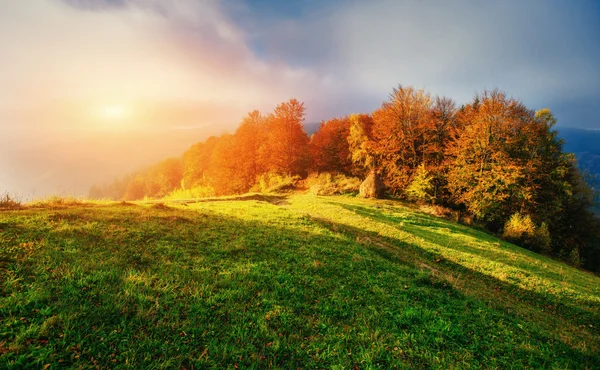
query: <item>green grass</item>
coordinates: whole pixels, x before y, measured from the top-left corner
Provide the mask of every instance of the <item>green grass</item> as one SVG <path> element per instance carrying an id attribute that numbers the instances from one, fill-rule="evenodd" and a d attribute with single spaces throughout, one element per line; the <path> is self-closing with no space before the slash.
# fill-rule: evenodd
<path id="1" fill-rule="evenodd" d="M 319 197 L 308 195 L 254 195 L 209 202 L 131 203 L 109 203 L 53 202 L 0 212 L 0 368 L 62 368 L 307 368 L 440 368 L 444 369 L 487 368 L 600 368 L 600 278 L 512 245 L 480 231 L 414 211 L 392 201 L 372 201 L 349 197 Z"/>

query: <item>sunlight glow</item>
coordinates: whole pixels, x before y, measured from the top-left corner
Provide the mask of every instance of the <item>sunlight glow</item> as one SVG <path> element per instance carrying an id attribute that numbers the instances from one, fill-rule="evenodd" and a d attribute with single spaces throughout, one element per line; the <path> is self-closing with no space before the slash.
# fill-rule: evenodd
<path id="1" fill-rule="evenodd" d="M 121 121 L 125 119 L 129 116 L 129 111 L 124 107 L 120 105 L 109 105 L 104 107 L 103 107 L 101 111 L 101 115 L 105 120 L 114 122 L 115 121 Z"/>

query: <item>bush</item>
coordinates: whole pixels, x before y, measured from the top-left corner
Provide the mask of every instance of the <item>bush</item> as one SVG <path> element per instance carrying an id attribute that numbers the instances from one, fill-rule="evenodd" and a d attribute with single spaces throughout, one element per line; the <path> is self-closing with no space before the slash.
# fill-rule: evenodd
<path id="1" fill-rule="evenodd" d="M 449 208 L 438 205 L 430 205 L 426 204 L 418 207 L 418 208 L 421 212 L 433 215 L 437 217 L 449 218 L 453 215 L 453 211 Z"/>
<path id="2" fill-rule="evenodd" d="M 17 209 L 21 207 L 21 203 L 20 199 L 17 199 L 6 192 L 4 195 L 0 196 L 0 209 Z"/>
<path id="3" fill-rule="evenodd" d="M 361 182 L 360 179 L 353 177 L 349 177 L 342 174 L 333 174 L 326 172 L 318 174 L 314 173 L 309 175 L 305 181 L 305 185 L 310 188 L 311 193 L 318 195 L 333 195 L 350 194 L 354 195 L 358 194 Z"/>
<path id="4" fill-rule="evenodd" d="M 503 237 L 507 239 L 514 240 L 521 240 L 524 238 L 533 238 L 535 230 L 535 226 L 529 215 L 522 216 L 520 213 L 514 213 L 509 219 L 504 226 Z"/>
<path id="5" fill-rule="evenodd" d="M 251 190 L 252 191 L 264 193 L 274 193 L 285 192 L 291 190 L 295 188 L 297 183 L 301 178 L 298 176 L 287 176 L 269 172 L 270 173 L 265 173 L 259 176 L 256 183 Z"/>
<path id="6" fill-rule="evenodd" d="M 580 267 L 582 263 L 579 252 L 579 249 L 580 248 L 576 247 L 572 249 L 567 258 L 567 262 L 576 267 Z"/>
<path id="7" fill-rule="evenodd" d="M 177 189 L 171 192 L 164 197 L 165 199 L 174 200 L 178 200 L 198 198 L 203 198 L 215 196 L 215 192 L 213 188 L 209 186 L 197 186 L 189 189 Z"/>
<path id="8" fill-rule="evenodd" d="M 529 249 L 535 250 L 539 252 L 550 253 L 551 237 L 546 223 L 543 223 L 537 228 L 529 215 L 522 215 L 519 213 L 514 213 L 509 219 L 504 226 L 503 237 L 507 240 Z"/>
<path id="9" fill-rule="evenodd" d="M 51 196 L 46 198 L 34 201 L 28 204 L 37 207 L 53 207 L 58 206 L 56 207 L 71 206 L 77 206 L 85 203 L 85 200 L 80 199 L 73 197 L 69 197 Z"/>
<path id="10" fill-rule="evenodd" d="M 551 237 L 546 223 L 544 221 L 539 227 L 535 229 L 534 234 L 534 244 L 538 247 L 540 252 L 547 254 L 551 254 L 552 250 L 551 245 Z"/>

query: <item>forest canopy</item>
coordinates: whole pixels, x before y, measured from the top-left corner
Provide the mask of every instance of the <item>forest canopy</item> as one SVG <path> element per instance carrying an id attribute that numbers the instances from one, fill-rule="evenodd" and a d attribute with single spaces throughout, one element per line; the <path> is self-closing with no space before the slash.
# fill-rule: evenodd
<path id="1" fill-rule="evenodd" d="M 595 198 L 594 191 L 584 180 L 573 155 L 565 152 L 554 128 L 557 120 L 549 109 L 533 111 L 517 100 L 497 90 L 477 94 L 470 103 L 458 107 L 451 98 L 435 96 L 412 87 L 398 86 L 380 107 L 369 114 L 354 114 L 322 122 L 317 132 L 310 137 L 304 132 L 305 104 L 295 99 L 280 103 L 268 114 L 255 111 L 248 113 L 234 133 L 210 138 L 189 148 L 181 157 L 168 159 L 109 184 L 90 188 L 90 197 L 129 200 L 178 196 L 190 198 L 243 193 L 263 189 L 260 185 L 273 178 L 307 177 L 309 173 L 328 173 L 376 179 L 382 183 L 388 196 L 407 199 L 414 202 L 445 207 L 487 229 L 532 250 L 559 257 L 597 271 L 600 260 L 600 222 L 592 210 Z"/>

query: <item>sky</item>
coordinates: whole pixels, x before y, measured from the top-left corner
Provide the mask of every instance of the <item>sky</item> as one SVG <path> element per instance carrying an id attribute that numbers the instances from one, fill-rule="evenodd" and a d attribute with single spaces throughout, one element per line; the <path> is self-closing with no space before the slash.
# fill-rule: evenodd
<path id="1" fill-rule="evenodd" d="M 268 113 L 279 103 L 293 97 L 305 102 L 308 123 L 357 112 L 371 112 L 384 102 L 393 88 L 401 84 L 422 88 L 435 95 L 451 96 L 458 104 L 468 103 L 477 92 L 497 88 L 520 100 L 532 109 L 551 108 L 562 127 L 600 129 L 600 1 L 518 0 L 494 1 L 466 0 L 370 0 L 296 1 L 256 0 L 29 0 L 25 1 L 0 1 L 0 174 L 0 190 L 28 199 L 51 195 L 85 195 L 91 185 L 106 182 L 164 158 L 179 155 L 192 144 L 211 135 L 234 131 L 244 115 L 255 108 Z"/>

